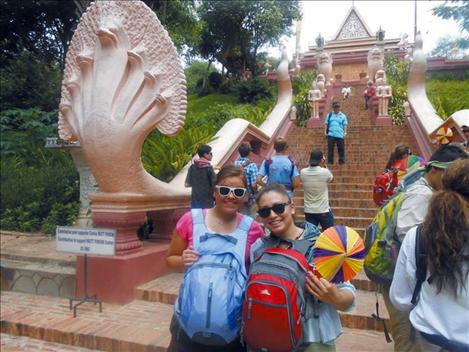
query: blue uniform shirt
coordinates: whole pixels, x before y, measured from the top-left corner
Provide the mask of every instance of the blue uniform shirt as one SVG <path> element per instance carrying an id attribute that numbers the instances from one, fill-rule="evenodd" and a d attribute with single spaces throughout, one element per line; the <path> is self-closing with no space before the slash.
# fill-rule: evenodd
<path id="1" fill-rule="evenodd" d="M 268 184 L 272 183 L 276 183 L 281 184 L 287 187 L 287 189 L 291 189 L 292 179 L 297 176 L 299 176 L 299 172 L 296 166 L 292 164 L 291 160 L 287 156 L 283 155 L 276 155 L 271 158 L 272 162 L 269 167 L 269 171 L 267 175 L 266 165 L 264 160 L 259 170 L 259 174 L 263 176 L 268 176 L 268 180 Z M 292 172 L 292 166 L 293 168 L 293 175 Z"/>
<path id="2" fill-rule="evenodd" d="M 344 113 L 340 112 L 337 115 L 334 111 L 326 116 L 324 123 L 326 126 L 329 122 L 329 129 L 328 136 L 340 138 L 344 139 L 344 129 L 345 127 L 348 123 L 347 117 Z"/>

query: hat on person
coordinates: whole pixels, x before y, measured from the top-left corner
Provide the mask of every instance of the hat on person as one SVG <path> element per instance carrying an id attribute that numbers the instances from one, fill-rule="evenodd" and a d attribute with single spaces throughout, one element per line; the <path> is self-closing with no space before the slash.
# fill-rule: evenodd
<path id="1" fill-rule="evenodd" d="M 339 107 L 340 109 L 340 103 L 338 101 L 334 101 L 332 104 L 333 109 L 334 108 Z"/>
<path id="2" fill-rule="evenodd" d="M 321 162 L 323 158 L 323 152 L 319 149 L 315 149 L 311 152 L 310 156 L 310 160 L 309 162 L 310 166 L 318 166 Z"/>

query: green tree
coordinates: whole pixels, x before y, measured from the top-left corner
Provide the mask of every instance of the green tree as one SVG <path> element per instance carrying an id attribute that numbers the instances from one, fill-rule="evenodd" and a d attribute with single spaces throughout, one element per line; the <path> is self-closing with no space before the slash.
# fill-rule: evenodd
<path id="1" fill-rule="evenodd" d="M 156 14 L 161 23 L 168 32 L 179 53 L 185 56 L 186 60 L 190 62 L 192 58 L 198 54 L 198 46 L 200 35 L 201 25 L 196 16 L 196 0 L 143 0 Z"/>
<path id="2" fill-rule="evenodd" d="M 455 40 L 455 44 L 461 49 L 465 49 L 469 48 L 469 0 L 451 0 L 449 1 L 445 1 L 444 4 L 438 6 L 433 9 L 433 14 L 441 18 L 446 19 L 451 19 L 457 22 L 461 30 L 461 37 Z"/>
<path id="3" fill-rule="evenodd" d="M 210 60 L 217 59 L 231 74 L 240 75 L 247 67 L 255 77 L 259 72 L 257 61 L 259 54 L 264 46 L 278 44 L 280 37 L 289 34 L 293 21 L 301 16 L 298 1 L 283 1 L 279 0 L 259 1 L 250 0 L 228 1 L 217 1 L 203 0 L 198 10 L 200 18 L 204 23 L 201 36 L 201 55 Z"/>
<path id="4" fill-rule="evenodd" d="M 459 41 L 460 38 L 443 37 L 438 40 L 437 45 L 432 51 L 431 55 L 435 57 L 444 57 L 450 59 L 460 59 L 464 56 L 465 52 L 460 48 Z"/>

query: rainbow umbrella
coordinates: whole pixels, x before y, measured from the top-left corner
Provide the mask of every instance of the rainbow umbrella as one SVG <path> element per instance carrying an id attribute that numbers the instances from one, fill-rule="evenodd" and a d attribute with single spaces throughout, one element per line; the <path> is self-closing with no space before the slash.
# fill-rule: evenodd
<path id="1" fill-rule="evenodd" d="M 453 139 L 453 134 L 452 130 L 448 127 L 440 127 L 442 128 L 438 129 L 435 135 L 435 137 L 439 144 L 444 145 L 451 143 Z"/>
<path id="2" fill-rule="evenodd" d="M 326 229 L 318 238 L 314 246 L 313 253 L 314 262 L 317 270 L 322 277 L 331 282 L 338 283 L 351 280 L 362 270 L 364 261 L 365 249 L 363 241 L 357 232 L 353 229 L 349 227 L 339 225 Z"/>

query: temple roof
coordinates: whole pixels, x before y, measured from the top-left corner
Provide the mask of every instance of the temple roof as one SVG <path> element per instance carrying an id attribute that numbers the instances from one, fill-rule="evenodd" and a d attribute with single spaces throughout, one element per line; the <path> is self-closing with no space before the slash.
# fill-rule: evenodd
<path id="1" fill-rule="evenodd" d="M 333 40 L 345 40 L 359 38 L 365 38 L 374 37 L 371 31 L 356 8 L 352 5 L 347 14 L 345 18 L 335 36 Z"/>

